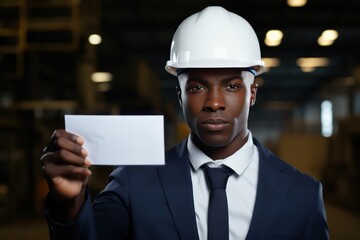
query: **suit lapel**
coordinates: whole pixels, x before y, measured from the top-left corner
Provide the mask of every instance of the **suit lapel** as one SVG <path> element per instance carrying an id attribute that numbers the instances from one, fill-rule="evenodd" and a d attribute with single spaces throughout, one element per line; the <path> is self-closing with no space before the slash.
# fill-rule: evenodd
<path id="1" fill-rule="evenodd" d="M 190 173 L 190 165 L 187 152 L 186 141 L 183 142 L 183 143 L 174 149 L 167 153 L 166 160 L 166 165 L 163 167 L 159 167 L 158 170 L 161 181 L 167 201 L 170 210 L 178 230 L 181 239 L 199 239 L 197 229 L 194 205 L 193 198 L 192 185 Z"/>
<path id="2" fill-rule="evenodd" d="M 288 167 L 277 160 L 276 161 L 274 156 L 264 149 L 258 141 L 254 138 L 254 142 L 257 146 L 259 151 L 259 172 L 257 194 L 251 223 L 247 238 L 248 239 L 264 239 L 265 236 L 279 208 L 284 204 L 284 197 L 288 188 L 289 184 L 286 178 L 286 175 L 282 173 Z"/>

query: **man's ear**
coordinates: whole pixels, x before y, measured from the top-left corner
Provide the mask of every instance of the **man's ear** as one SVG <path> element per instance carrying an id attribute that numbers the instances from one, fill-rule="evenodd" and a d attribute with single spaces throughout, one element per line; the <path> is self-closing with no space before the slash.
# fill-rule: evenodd
<path id="1" fill-rule="evenodd" d="M 178 86 L 176 86 L 176 91 L 178 99 L 179 104 L 182 109 L 182 107 L 183 105 L 181 95 L 181 88 Z"/>
<path id="2" fill-rule="evenodd" d="M 253 106 L 254 105 L 256 101 L 256 97 L 258 88 L 258 85 L 255 81 L 252 85 L 251 83 L 251 89 L 250 87 L 251 93 L 250 102 L 250 106 Z"/>

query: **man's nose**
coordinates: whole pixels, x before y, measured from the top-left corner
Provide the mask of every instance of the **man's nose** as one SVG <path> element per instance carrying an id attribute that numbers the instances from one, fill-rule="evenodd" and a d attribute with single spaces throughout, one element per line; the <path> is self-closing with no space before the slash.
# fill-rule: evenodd
<path id="1" fill-rule="evenodd" d="M 204 104 L 204 110 L 207 111 L 215 112 L 221 110 L 225 110 L 226 105 L 222 89 L 220 88 L 215 88 L 213 89 L 209 89 L 207 93 L 206 100 Z"/>

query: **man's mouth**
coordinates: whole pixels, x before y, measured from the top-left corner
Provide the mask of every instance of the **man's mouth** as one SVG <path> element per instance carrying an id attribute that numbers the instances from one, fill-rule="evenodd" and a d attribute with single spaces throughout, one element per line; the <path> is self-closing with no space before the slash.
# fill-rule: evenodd
<path id="1" fill-rule="evenodd" d="M 226 128 L 229 124 L 230 123 L 222 119 L 214 118 L 213 119 L 209 119 L 201 122 L 201 124 L 206 130 L 213 131 L 220 131 Z"/>

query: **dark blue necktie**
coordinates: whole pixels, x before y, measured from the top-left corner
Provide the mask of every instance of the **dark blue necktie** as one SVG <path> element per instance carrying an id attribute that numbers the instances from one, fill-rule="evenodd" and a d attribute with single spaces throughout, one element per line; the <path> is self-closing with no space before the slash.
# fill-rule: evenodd
<path id="1" fill-rule="evenodd" d="M 222 168 L 211 168 L 205 165 L 204 169 L 207 177 L 207 181 L 210 188 L 210 194 L 208 214 L 208 240 L 228 240 L 229 238 L 228 208 L 226 193 L 226 186 L 228 178 L 233 172 L 232 170 L 226 167 Z"/>

